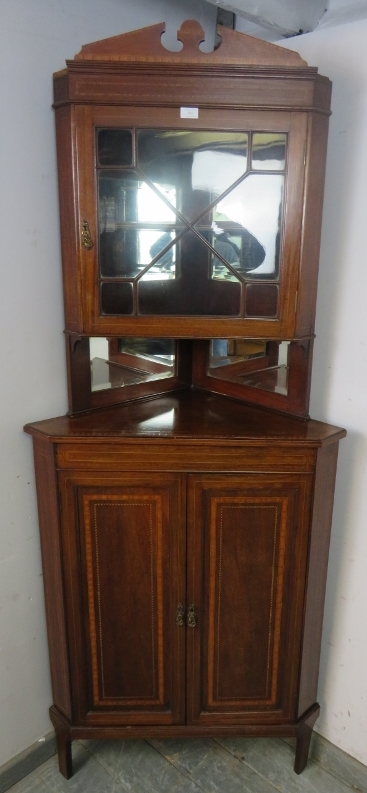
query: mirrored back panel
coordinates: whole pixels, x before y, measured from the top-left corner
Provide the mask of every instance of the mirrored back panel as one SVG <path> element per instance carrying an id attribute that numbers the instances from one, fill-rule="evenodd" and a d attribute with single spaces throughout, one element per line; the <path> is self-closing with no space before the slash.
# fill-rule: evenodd
<path id="1" fill-rule="evenodd" d="M 235 339 L 231 340 L 225 339 L 216 339 L 211 342 L 209 359 L 207 365 L 207 375 L 212 378 L 216 378 L 254 388 L 288 396 L 288 356 L 289 342 L 268 342 L 261 340 Z"/>
<path id="2" fill-rule="evenodd" d="M 279 132 L 243 131 L 225 132 L 206 130 L 112 129 L 97 129 L 96 156 L 98 200 L 100 309 L 103 316 L 192 316 L 277 318 L 279 309 L 280 255 L 282 240 L 283 200 L 288 134 Z"/>
<path id="3" fill-rule="evenodd" d="M 91 371 L 91 388 L 92 392 L 108 389 L 125 388 L 134 385 L 173 378 L 176 374 L 176 342 L 171 339 L 162 339 L 129 337 L 110 339 L 96 337 L 89 340 Z"/>
<path id="4" fill-rule="evenodd" d="M 312 338 L 290 341 L 240 338 L 234 339 L 225 339 L 199 340 L 195 342 L 193 372 L 193 382 L 194 386 L 225 395 L 260 406 L 274 409 L 301 417 L 308 417 L 308 410 L 313 342 Z"/>

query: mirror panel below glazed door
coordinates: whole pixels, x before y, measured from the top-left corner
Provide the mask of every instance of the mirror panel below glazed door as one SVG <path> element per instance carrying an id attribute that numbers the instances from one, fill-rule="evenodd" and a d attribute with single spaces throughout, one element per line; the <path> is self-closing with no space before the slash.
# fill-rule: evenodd
<path id="1" fill-rule="evenodd" d="M 92 392 L 110 389 L 116 389 L 175 377 L 176 372 L 176 344 L 174 340 L 168 339 L 127 337 L 109 340 L 101 337 L 94 337 L 89 339 L 90 347 L 91 374 Z"/>
<path id="2" fill-rule="evenodd" d="M 216 339 L 211 341 L 207 372 L 209 377 L 286 396 L 288 392 L 288 356 L 289 342 L 269 342 L 263 340 L 241 339 Z"/>

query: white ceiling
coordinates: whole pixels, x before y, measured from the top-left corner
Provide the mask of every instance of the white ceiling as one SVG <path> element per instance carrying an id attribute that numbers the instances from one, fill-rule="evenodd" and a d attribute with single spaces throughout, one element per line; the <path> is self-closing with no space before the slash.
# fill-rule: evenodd
<path id="1" fill-rule="evenodd" d="M 212 4 L 236 13 L 236 29 L 262 39 L 273 41 L 322 28 L 360 19 L 367 18 L 367 0 L 206 0 Z"/>

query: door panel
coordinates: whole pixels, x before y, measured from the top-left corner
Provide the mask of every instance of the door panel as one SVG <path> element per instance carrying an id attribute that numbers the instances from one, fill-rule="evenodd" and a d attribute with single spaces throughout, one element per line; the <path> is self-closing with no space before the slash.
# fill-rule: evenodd
<path id="1" fill-rule="evenodd" d="M 146 477 L 137 475 L 86 475 L 64 476 L 68 510 L 75 509 L 76 542 L 81 558 L 82 579 L 81 586 L 74 580 L 74 629 L 78 633 L 81 613 L 86 640 L 87 691 L 82 680 L 84 692 L 81 717 L 87 716 L 89 722 L 96 723 L 109 712 L 111 723 L 181 723 L 184 719 L 184 702 L 182 692 L 184 685 L 184 630 L 175 624 L 177 603 L 184 602 L 184 575 L 185 555 L 184 530 L 179 514 L 182 485 L 180 477 L 153 475 L 145 482 Z"/>
<path id="2" fill-rule="evenodd" d="M 224 723 L 228 720 L 238 722 L 256 718 L 256 714 L 270 721 L 284 719 L 289 714 L 296 684 L 300 639 L 296 631 L 295 612 L 300 613 L 305 573 L 299 553 L 300 545 L 306 550 L 308 524 L 305 509 L 305 497 L 309 477 L 245 476 L 208 476 L 190 477 L 189 500 L 189 542 L 194 551 L 189 557 L 188 576 L 188 602 L 193 601 L 197 612 L 197 627 L 188 632 L 189 671 L 188 692 L 188 714 L 193 722 Z"/>

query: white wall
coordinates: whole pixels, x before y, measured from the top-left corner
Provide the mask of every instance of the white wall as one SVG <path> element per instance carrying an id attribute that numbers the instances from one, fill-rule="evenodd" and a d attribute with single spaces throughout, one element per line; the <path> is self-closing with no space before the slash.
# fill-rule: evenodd
<path id="1" fill-rule="evenodd" d="M 311 66 L 316 66 L 333 81 L 332 113 L 330 126 L 318 297 L 315 350 L 310 411 L 312 416 L 348 428 L 348 437 L 341 442 L 339 460 L 327 589 L 319 695 L 322 710 L 316 728 L 325 737 L 367 765 L 367 533 L 366 529 L 367 507 L 367 153 L 367 21 L 363 20 L 316 32 L 279 43 L 299 52 Z"/>
<path id="2" fill-rule="evenodd" d="M 21 430 L 23 423 L 66 411 L 66 381 L 63 339 L 63 320 L 51 77 L 84 43 L 166 19 L 172 31 L 187 15 L 197 18 L 212 31 L 215 8 L 195 0 L 181 2 L 177 0 L 74 0 L 2 0 L 1 65 L 1 173 L 2 189 L 0 210 L 1 242 L 1 392 L 0 659 L 0 765 L 51 729 L 47 711 L 51 701 L 45 631 L 41 571 L 31 441 Z M 367 493 L 365 424 L 367 334 L 362 333 L 366 313 L 367 275 L 365 235 L 367 202 L 367 155 L 363 145 L 367 137 L 367 21 L 293 38 L 288 44 L 335 81 L 330 138 L 312 398 L 312 416 L 347 427 L 349 435 L 341 445 L 329 574 L 320 687 L 322 715 L 317 727 L 328 739 L 367 764 L 367 638 L 366 631 L 367 577 L 366 573 L 367 539 L 364 524 L 367 513 Z"/>
<path id="3" fill-rule="evenodd" d="M 52 101 L 52 73 L 64 67 L 66 58 L 73 58 L 84 43 L 165 20 L 171 34 L 188 15 L 197 18 L 214 39 L 216 9 L 199 0 L 186 0 L 185 5 L 169 0 L 78 0 L 1 0 L 0 67 L 1 72 L 0 155 L 1 202 L 0 207 L 1 309 L 0 379 L 1 385 L 0 501 L 1 507 L 0 540 L 0 766 L 52 729 L 47 713 L 51 700 L 45 628 L 41 567 L 31 439 L 21 431 L 24 423 L 64 413 L 67 408 L 63 329 L 63 319 L 54 124 Z"/>

